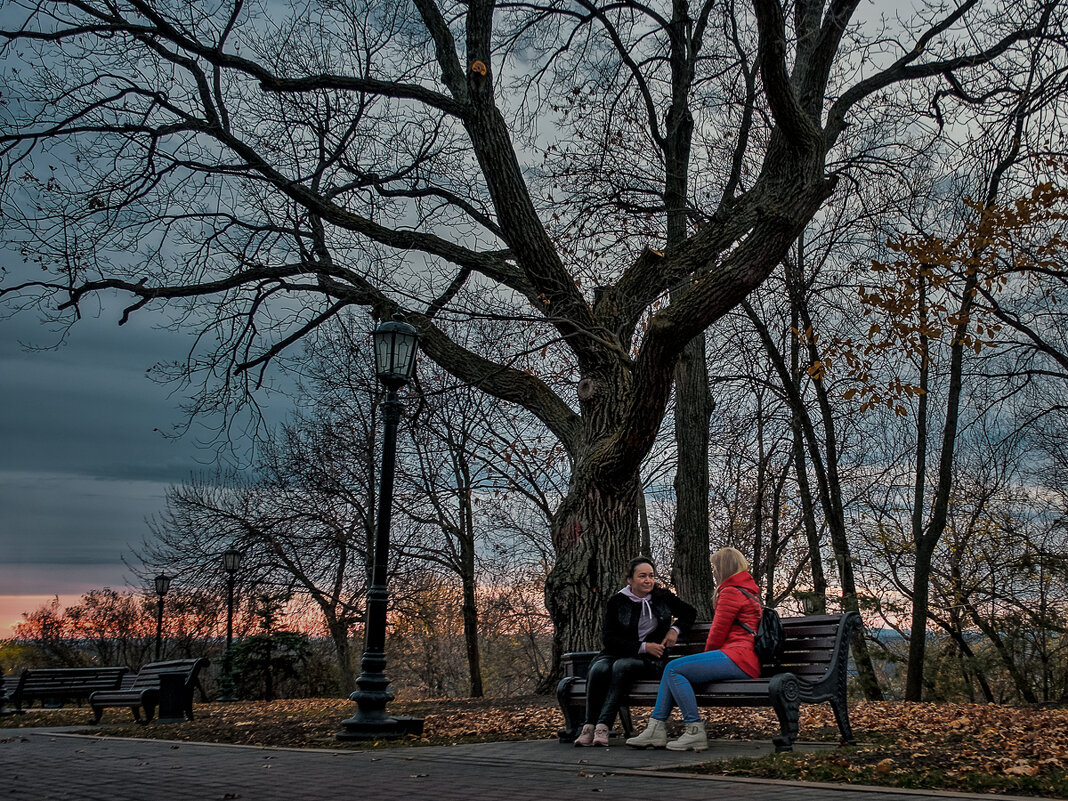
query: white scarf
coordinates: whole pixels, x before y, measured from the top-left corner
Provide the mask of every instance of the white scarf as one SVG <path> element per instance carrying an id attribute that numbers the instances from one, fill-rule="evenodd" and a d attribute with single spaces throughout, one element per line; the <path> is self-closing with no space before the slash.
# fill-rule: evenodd
<path id="1" fill-rule="evenodd" d="M 657 627 L 657 620 L 651 607 L 651 594 L 641 597 L 635 595 L 629 586 L 625 586 L 619 592 L 631 600 L 642 605 L 638 625 L 638 640 L 643 643 L 648 635 Z"/>

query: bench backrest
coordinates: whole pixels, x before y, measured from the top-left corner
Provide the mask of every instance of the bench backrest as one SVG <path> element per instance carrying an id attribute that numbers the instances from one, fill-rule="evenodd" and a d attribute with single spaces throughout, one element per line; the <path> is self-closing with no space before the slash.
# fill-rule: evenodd
<path id="1" fill-rule="evenodd" d="M 847 615 L 814 615 L 805 617 L 781 618 L 785 636 L 782 656 L 779 663 L 764 663 L 761 676 L 767 677 L 782 672 L 790 672 L 801 677 L 815 679 L 824 675 L 831 666 L 841 625 L 847 619 Z M 683 656 L 702 652 L 711 626 L 710 622 L 697 622 L 678 642 L 671 650 L 672 656 Z"/>
<path id="2" fill-rule="evenodd" d="M 128 667 L 113 667 L 24 669 L 11 695 L 17 695 L 55 693 L 59 695 L 65 692 L 75 691 L 79 694 L 88 694 L 92 691 L 114 689 L 120 685 L 123 675 L 128 672 Z"/>
<path id="3" fill-rule="evenodd" d="M 208 660 L 202 658 L 192 659 L 173 660 L 150 663 L 143 666 L 129 686 L 129 689 L 137 689 L 158 688 L 161 674 L 177 674 L 183 676 L 184 682 L 187 686 L 196 681 L 197 675 L 202 668 L 208 664 Z"/>

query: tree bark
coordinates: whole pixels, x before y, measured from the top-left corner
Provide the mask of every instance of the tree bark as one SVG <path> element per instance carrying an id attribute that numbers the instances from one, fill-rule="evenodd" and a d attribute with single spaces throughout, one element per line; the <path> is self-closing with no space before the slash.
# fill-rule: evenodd
<path id="1" fill-rule="evenodd" d="M 931 516 L 926 526 L 913 532 L 916 555 L 913 582 L 911 627 L 905 695 L 906 700 L 919 702 L 922 698 L 923 676 L 929 610 L 930 572 L 933 553 L 947 526 L 952 486 L 958 422 L 963 383 L 964 342 L 969 326 L 969 316 L 978 279 L 974 271 L 965 282 L 950 352 L 949 382 L 936 485 L 931 505 Z M 924 465 L 917 463 L 917 486 L 922 488 Z M 922 355 L 925 365 L 928 355 L 925 351 Z M 919 521 L 914 509 L 914 521 Z"/>
<path id="2" fill-rule="evenodd" d="M 709 442 L 708 427 L 713 405 L 707 378 L 705 336 L 703 332 L 687 342 L 675 370 L 675 435 L 678 462 L 674 482 L 676 511 L 673 528 L 674 544 L 672 579 L 676 592 L 697 608 L 699 618 L 711 619 L 711 600 L 714 584 L 711 575 L 708 509 L 709 476 L 708 461 Z M 667 114 L 664 142 L 665 168 L 664 194 L 667 217 L 667 247 L 669 251 L 686 240 L 689 199 L 689 171 L 694 123 L 689 104 L 698 48 L 688 47 L 687 36 L 693 25 L 687 0 L 673 0 L 669 42 L 672 83 L 672 101 Z"/>
<path id="3" fill-rule="evenodd" d="M 777 371 L 793 412 L 801 424 L 805 442 L 816 474 L 821 506 L 830 535 L 832 548 L 842 589 L 842 607 L 848 611 L 860 611 L 852 565 L 851 549 L 847 535 L 838 474 L 838 450 L 832 409 L 824 387 L 817 375 L 812 382 L 816 395 L 823 425 L 823 437 L 819 436 L 799 389 L 793 382 L 782 354 L 773 341 L 766 326 L 749 304 L 743 302 L 743 308 L 756 328 Z M 853 643 L 854 658 L 865 696 L 869 701 L 883 699 L 869 651 L 863 636 L 857 636 Z M 813 325 L 799 294 L 795 299 L 804 331 Z M 819 357 L 814 344 L 809 342 L 809 356 L 811 361 L 816 362 Z"/>
<path id="4" fill-rule="evenodd" d="M 675 436 L 678 462 L 674 482 L 676 509 L 674 524 L 674 552 L 672 579 L 676 593 L 697 608 L 699 619 L 711 619 L 714 584 L 711 571 L 708 507 L 709 476 L 708 459 L 709 442 L 708 427 L 713 405 L 708 386 L 704 335 L 694 339 L 686 346 L 675 373 Z"/>
<path id="5" fill-rule="evenodd" d="M 587 479 L 580 463 L 575 469 L 573 488 L 553 519 L 553 536 L 558 560 L 547 578 L 545 595 L 547 609 L 555 625 L 554 640 L 554 664 L 559 664 L 557 657 L 570 650 L 599 650 L 604 611 L 609 597 L 624 584 L 623 568 L 638 551 L 637 498 L 641 488 L 636 473 L 628 480 L 618 483 L 603 483 Z"/>

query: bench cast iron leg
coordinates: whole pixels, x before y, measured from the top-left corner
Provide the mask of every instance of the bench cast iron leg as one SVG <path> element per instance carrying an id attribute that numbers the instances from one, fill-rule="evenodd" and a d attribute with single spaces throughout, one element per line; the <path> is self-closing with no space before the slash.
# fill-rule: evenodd
<path id="1" fill-rule="evenodd" d="M 572 705 L 570 699 L 570 687 L 578 678 L 574 676 L 566 676 L 557 685 L 557 698 L 565 721 L 564 728 L 558 730 L 558 738 L 561 743 L 572 743 L 578 735 L 585 712 L 579 713 L 578 708 Z"/>
<path id="2" fill-rule="evenodd" d="M 800 696 L 800 687 L 799 680 L 794 674 L 784 673 L 773 677 L 769 684 L 769 697 L 779 719 L 781 734 L 773 739 L 777 753 L 791 751 L 798 732 Z"/>
<path id="3" fill-rule="evenodd" d="M 845 698 L 834 698 L 830 700 L 837 724 L 844 742 L 850 745 L 856 745 L 856 741 L 852 731 L 848 716 L 848 706 Z"/>

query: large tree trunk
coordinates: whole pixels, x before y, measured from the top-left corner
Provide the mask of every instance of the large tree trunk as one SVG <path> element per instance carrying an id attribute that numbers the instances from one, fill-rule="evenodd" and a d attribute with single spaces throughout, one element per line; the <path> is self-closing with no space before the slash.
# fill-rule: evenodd
<path id="1" fill-rule="evenodd" d="M 709 437 L 708 424 L 714 406 L 708 387 L 704 335 L 687 344 L 675 373 L 675 433 L 678 461 L 674 483 L 676 502 L 672 580 L 676 593 L 697 608 L 699 619 L 711 619 L 712 611 L 711 599 L 714 588 L 709 557 L 710 551 L 708 508 L 709 475 L 708 462 Z"/>
<path id="2" fill-rule="evenodd" d="M 628 482 L 601 483 L 591 479 L 581 465 L 576 465 L 572 489 L 553 519 L 553 534 L 557 560 L 547 579 L 545 592 L 546 606 L 554 625 L 554 664 L 559 664 L 558 656 L 570 650 L 599 650 L 604 610 L 609 597 L 623 586 L 627 564 L 637 553 L 640 542 L 637 523 L 637 499 L 641 490 L 636 471 Z"/>
<path id="3" fill-rule="evenodd" d="M 687 342 L 675 370 L 675 435 L 678 462 L 674 482 L 676 509 L 673 531 L 674 547 L 672 579 L 676 592 L 697 609 L 699 618 L 711 619 L 711 599 L 714 586 L 709 558 L 710 552 L 708 510 L 709 475 L 708 464 L 709 439 L 708 426 L 713 407 L 707 376 L 705 337 L 704 332 Z M 666 245 L 669 251 L 686 241 L 689 203 L 689 171 L 694 123 L 690 105 L 690 94 L 695 68 L 694 55 L 677 35 L 671 41 L 672 102 L 666 117 L 664 197 L 667 215 Z M 672 7 L 672 25 L 680 31 L 692 23 L 687 0 L 674 0 Z"/>

